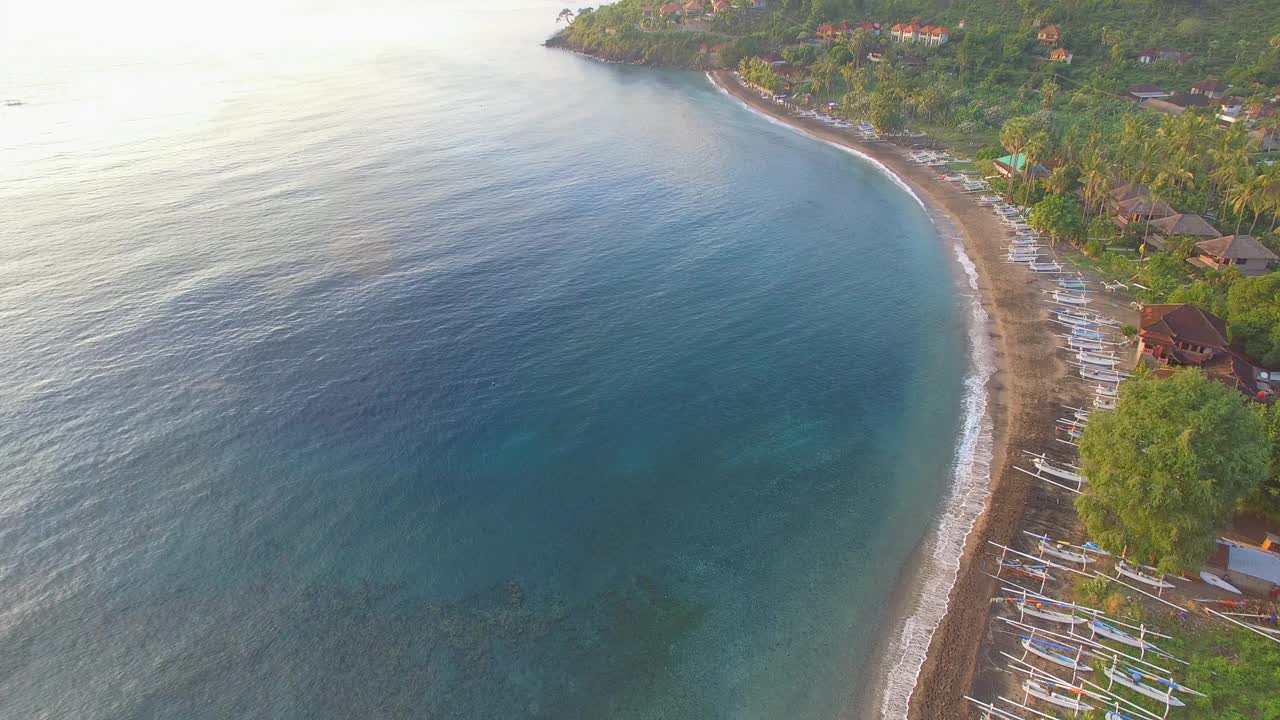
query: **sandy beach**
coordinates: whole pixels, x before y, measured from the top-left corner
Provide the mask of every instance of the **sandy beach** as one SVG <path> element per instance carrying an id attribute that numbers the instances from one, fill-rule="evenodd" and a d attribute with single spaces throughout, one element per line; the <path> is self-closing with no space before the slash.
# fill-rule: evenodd
<path id="1" fill-rule="evenodd" d="M 1059 404 L 1066 399 L 1059 391 L 1069 367 L 1054 355 L 1054 337 L 1045 320 L 1042 293 L 1048 282 L 1032 276 L 1024 267 L 1005 262 L 1007 229 L 989 210 L 938 177 L 928 168 L 911 162 L 905 150 L 889 142 L 864 142 L 852 131 L 791 115 L 782 107 L 739 85 L 731 71 L 710 73 L 714 82 L 727 92 L 757 110 L 819 138 L 861 152 L 888 167 L 921 198 L 944 236 L 953 231 L 977 269 L 979 297 L 989 319 L 989 330 L 998 366 L 988 383 L 987 412 L 992 424 L 994 446 L 990 470 L 990 491 L 985 509 L 968 535 L 945 616 L 934 632 L 911 699 L 908 717 L 913 719 L 962 718 L 969 714 L 962 696 L 969 692 L 979 672 L 988 633 L 988 618 L 996 585 L 980 561 L 987 542 L 1010 543 L 1025 521 L 1024 510 L 1034 493 L 1044 492 L 1023 474 L 1012 470 L 1012 456 L 1018 449 L 1052 444 L 1052 424 Z M 856 702 L 870 716 L 885 714 L 880 699 L 886 685 L 883 674 L 875 687 L 865 688 Z M 918 596 L 923 579 L 914 573 L 904 578 L 895 595 L 908 598 Z M 899 659 L 889 656 L 880 664 L 888 669 L 900 666 Z M 916 556 L 927 555 L 927 547 L 920 547 Z M 889 637 L 880 644 L 889 649 Z"/>

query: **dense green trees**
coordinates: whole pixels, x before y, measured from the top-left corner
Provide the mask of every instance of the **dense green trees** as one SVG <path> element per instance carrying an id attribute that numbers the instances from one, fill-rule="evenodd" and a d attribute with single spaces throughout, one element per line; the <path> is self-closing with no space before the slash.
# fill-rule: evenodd
<path id="1" fill-rule="evenodd" d="M 1280 367 L 1280 272 L 1267 275 L 1243 278 L 1233 283 L 1228 294 L 1227 311 L 1229 338 L 1234 342 L 1242 344 L 1246 352 L 1267 367 Z"/>
<path id="2" fill-rule="evenodd" d="M 1074 199 L 1063 195 L 1051 194 L 1033 206 L 1028 217 L 1029 223 L 1038 231 L 1048 235 L 1054 241 L 1066 239 L 1073 240 L 1083 237 L 1085 226 L 1080 206 Z"/>
<path id="3" fill-rule="evenodd" d="M 1212 380 L 1196 369 L 1183 369 L 1166 379 L 1140 376 L 1123 383 L 1116 411 L 1096 413 L 1085 429 L 1080 445 L 1083 471 L 1090 480 L 1075 504 L 1091 537 L 1112 552 L 1127 552 L 1142 561 L 1157 563 L 1162 570 L 1177 572 L 1198 566 L 1213 549 L 1216 535 L 1232 516 L 1241 501 L 1254 495 L 1267 472 L 1272 449 L 1266 438 L 1263 420 L 1240 393 Z"/>

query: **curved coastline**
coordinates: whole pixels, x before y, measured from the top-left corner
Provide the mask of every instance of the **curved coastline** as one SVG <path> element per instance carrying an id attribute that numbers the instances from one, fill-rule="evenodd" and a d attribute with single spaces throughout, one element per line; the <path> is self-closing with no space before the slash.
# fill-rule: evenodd
<path id="1" fill-rule="evenodd" d="M 1029 422 L 1039 394 L 1031 390 L 1041 360 L 1030 348 L 1044 347 L 1030 340 L 1045 332 L 1037 320 L 1035 291 L 1000 256 L 1004 229 L 992 215 L 932 175 L 927 169 L 909 162 L 901 149 L 888 143 L 865 143 L 843 130 L 793 116 L 737 84 L 729 71 L 705 73 L 717 88 L 768 119 L 866 159 L 914 197 L 928 213 L 942 237 L 950 239 L 969 300 L 970 367 L 963 399 L 964 416 L 952 468 L 952 482 L 929 532 L 917 546 L 892 595 L 894 607 L 880 641 L 875 673 L 850 701 L 862 716 L 888 719 L 962 717 L 963 696 L 973 684 L 990 605 L 992 583 L 975 561 L 987 540 L 1008 541 L 1026 500 L 1027 483 L 1007 472 L 1007 447 L 1024 442 L 1032 432 Z"/>

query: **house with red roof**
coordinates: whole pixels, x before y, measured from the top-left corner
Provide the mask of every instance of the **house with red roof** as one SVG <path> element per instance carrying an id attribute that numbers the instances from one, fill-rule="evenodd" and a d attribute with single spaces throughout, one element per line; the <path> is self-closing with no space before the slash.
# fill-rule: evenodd
<path id="1" fill-rule="evenodd" d="M 906 43 L 913 43 L 920 42 L 928 45 L 939 46 L 949 41 L 949 28 L 943 26 L 921 25 L 914 18 L 912 23 L 906 24 L 900 23 L 890 27 L 890 35 L 896 41 Z"/>
<path id="2" fill-rule="evenodd" d="M 733 8 L 732 3 L 727 0 L 713 0 L 712 5 L 712 11 L 716 14 L 730 10 Z"/>
<path id="3" fill-rule="evenodd" d="M 1057 25 L 1049 25 L 1039 30 L 1037 37 L 1040 44 L 1046 46 L 1057 46 L 1061 39 L 1061 32 Z"/>
<path id="4" fill-rule="evenodd" d="M 1049 57 L 1051 62 L 1056 62 L 1060 63 L 1071 64 L 1073 57 L 1072 53 L 1068 50 L 1062 47 L 1058 47 L 1051 51 Z"/>
<path id="5" fill-rule="evenodd" d="M 846 21 L 840 23 L 832 24 L 831 23 L 820 25 L 816 30 L 817 36 L 823 39 L 830 40 L 834 40 L 851 35 L 854 28 L 851 24 Z"/>
<path id="6" fill-rule="evenodd" d="M 664 17 L 671 17 L 682 13 L 682 8 L 681 4 L 674 2 L 670 2 L 660 6 L 658 10 L 659 14 Z"/>
<path id="7" fill-rule="evenodd" d="M 683 7 L 683 13 L 688 16 L 700 15 L 704 13 L 704 7 L 701 0 L 688 0 Z"/>

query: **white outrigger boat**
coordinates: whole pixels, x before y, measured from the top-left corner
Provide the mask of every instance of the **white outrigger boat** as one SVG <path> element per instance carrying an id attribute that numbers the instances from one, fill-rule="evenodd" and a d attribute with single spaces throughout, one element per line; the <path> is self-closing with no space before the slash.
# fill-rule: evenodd
<path id="1" fill-rule="evenodd" d="M 1121 629 L 1103 621 L 1094 619 L 1090 626 L 1095 635 L 1146 651 L 1149 650 L 1159 653 L 1163 652 L 1152 643 L 1142 638 L 1135 637 Z"/>
<path id="2" fill-rule="evenodd" d="M 1076 351 L 1103 351 L 1111 344 L 1100 340 L 1096 340 L 1079 337 L 1072 335 L 1060 335 L 1066 342 L 1069 349 Z"/>
<path id="3" fill-rule="evenodd" d="M 1062 468 L 1055 466 L 1048 462 L 1046 456 L 1034 456 L 1033 463 L 1036 468 L 1042 472 L 1079 484 L 1088 482 L 1087 477 L 1066 468 Z"/>
<path id="4" fill-rule="evenodd" d="M 1113 399 L 1118 397 L 1118 389 L 1115 385 L 1107 386 L 1101 384 L 1095 387 L 1095 394 L 1100 397 Z"/>
<path id="5" fill-rule="evenodd" d="M 1094 407 L 1100 410 L 1114 410 L 1116 407 L 1116 400 L 1113 398 L 1101 396 L 1096 396 L 1093 402 Z"/>
<path id="6" fill-rule="evenodd" d="M 1085 379 L 1118 384 L 1120 382 L 1127 379 L 1128 375 L 1119 373 L 1113 370 L 1108 370 L 1096 369 L 1086 366 L 1081 366 L 1079 369 L 1081 377 Z"/>
<path id="7" fill-rule="evenodd" d="M 1091 560 L 1088 556 L 1083 553 L 1064 548 L 1062 545 L 1053 543 L 1049 538 L 1042 536 L 1038 536 L 1038 541 L 1037 546 L 1041 553 L 1049 555 L 1064 560 L 1085 565 Z"/>
<path id="8" fill-rule="evenodd" d="M 1099 341 L 1105 341 L 1107 335 L 1105 331 L 1084 326 L 1072 326 L 1070 335 L 1074 337 Z"/>
<path id="9" fill-rule="evenodd" d="M 1088 621 L 1087 619 L 1048 608 L 1061 606 L 1057 603 L 1051 603 L 1031 598 L 1014 598 L 1004 598 L 1007 602 L 1015 604 L 1021 612 L 1034 617 L 1054 622 L 1072 625 L 1083 623 Z"/>
<path id="10" fill-rule="evenodd" d="M 1075 711 L 1090 711 L 1094 708 L 1077 698 L 1055 692 L 1035 680 L 1025 680 L 1022 686 L 1025 693 L 1030 696 L 1059 707 Z M 1077 693 L 1083 692 L 1076 688 L 1070 688 Z"/>
<path id="11" fill-rule="evenodd" d="M 1135 673 L 1136 678 L 1118 669 L 1114 665 L 1104 669 L 1104 673 L 1113 683 L 1121 685 L 1149 698 L 1163 702 L 1172 707 L 1182 707 L 1186 704 L 1178 698 L 1172 695 L 1172 690 L 1163 691 L 1141 682 L 1140 678 L 1146 677 L 1144 673 Z"/>
<path id="12" fill-rule="evenodd" d="M 1071 669 L 1076 672 L 1091 672 L 1093 668 L 1084 664 L 1080 660 L 1064 654 L 1058 650 L 1077 651 L 1080 649 L 1029 636 L 1022 636 L 1021 645 L 1028 652 L 1049 662 Z"/>
<path id="13" fill-rule="evenodd" d="M 1094 352 L 1089 352 L 1082 349 L 1077 352 L 1076 357 L 1081 363 L 1109 369 L 1114 369 L 1121 363 L 1117 358 L 1104 355 Z"/>
<path id="14" fill-rule="evenodd" d="M 1116 570 L 1118 574 L 1148 585 L 1161 589 L 1165 589 L 1174 587 L 1172 584 L 1167 582 L 1161 577 L 1154 576 L 1143 572 L 1139 569 L 1129 565 L 1124 560 L 1120 560 L 1116 565 Z"/>
<path id="15" fill-rule="evenodd" d="M 1053 290 L 1050 295 L 1055 303 L 1077 306 L 1084 306 L 1093 301 L 1089 298 L 1069 291 L 1059 290 Z"/>
<path id="16" fill-rule="evenodd" d="M 1083 291 L 1087 289 L 1087 285 L 1086 281 L 1078 277 L 1076 278 L 1061 278 L 1057 280 L 1057 284 L 1060 288 L 1068 290 L 1076 290 Z"/>
<path id="17" fill-rule="evenodd" d="M 1055 262 L 1049 262 L 1045 263 L 1039 262 L 1030 262 L 1028 266 L 1031 271 L 1038 273 L 1047 273 L 1045 274 L 1060 273 L 1062 270 L 1062 266 Z"/>
<path id="18" fill-rule="evenodd" d="M 1242 591 L 1237 588 L 1233 585 L 1222 578 L 1205 570 L 1200 570 L 1199 575 L 1203 581 L 1210 585 L 1241 596 Z"/>

